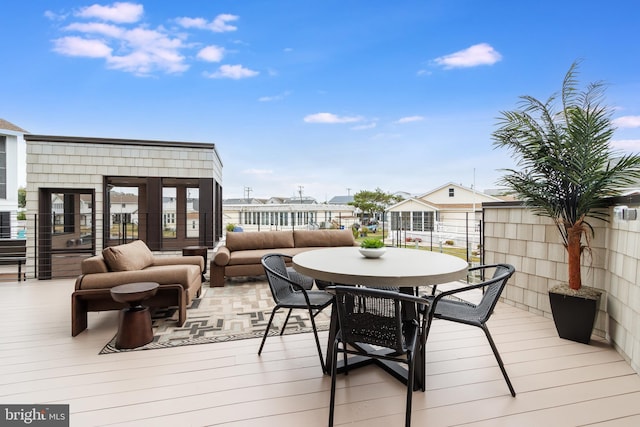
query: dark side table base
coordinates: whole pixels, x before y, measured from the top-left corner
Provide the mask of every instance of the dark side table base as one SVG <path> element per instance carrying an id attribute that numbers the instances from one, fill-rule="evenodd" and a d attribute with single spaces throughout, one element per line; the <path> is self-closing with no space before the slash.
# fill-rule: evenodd
<path id="1" fill-rule="evenodd" d="M 119 349 L 131 349 L 147 344 L 153 340 L 153 334 L 151 316 L 148 307 L 143 305 L 143 301 L 154 296 L 158 290 L 159 284 L 154 282 L 137 282 L 118 286 L 111 289 L 111 297 L 117 302 L 128 304 L 130 306 L 122 309 L 119 314 L 119 323 L 115 346 Z"/>
<path id="2" fill-rule="evenodd" d="M 148 307 L 129 307 L 121 310 L 119 314 L 119 321 L 118 332 L 115 345 L 117 349 L 131 349 L 139 347 L 149 343 L 153 340 L 153 334 L 151 317 L 150 312 Z"/>

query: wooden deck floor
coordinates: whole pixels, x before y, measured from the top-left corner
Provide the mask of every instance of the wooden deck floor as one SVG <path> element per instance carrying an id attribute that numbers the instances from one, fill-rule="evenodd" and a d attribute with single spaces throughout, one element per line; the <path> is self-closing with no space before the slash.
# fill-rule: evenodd
<path id="1" fill-rule="evenodd" d="M 88 330 L 73 339 L 70 334 L 70 297 L 73 280 L 31 281 L 23 283 L 0 282 L 0 300 L 4 302 L 3 327 L 0 333 L 0 404 L 70 403 L 71 426 L 115 425 L 122 426 L 247 426 L 310 427 L 327 425 L 330 379 L 321 373 L 312 337 L 308 334 L 269 338 L 262 356 L 257 355 L 259 339 L 106 355 L 97 354 L 116 331 L 117 312 L 91 313 Z M 579 425 L 640 426 L 640 378 L 618 354 L 601 340 L 586 346 L 557 338 L 552 321 L 506 305 L 499 305 L 489 324 L 518 395 L 512 399 L 483 334 L 474 328 L 436 321 L 427 348 L 427 392 L 414 392 L 413 426 L 574 426 Z M 372 367 L 356 370 L 338 380 L 336 425 L 371 426 L 401 426 L 404 418 L 404 386 L 379 369 Z"/>

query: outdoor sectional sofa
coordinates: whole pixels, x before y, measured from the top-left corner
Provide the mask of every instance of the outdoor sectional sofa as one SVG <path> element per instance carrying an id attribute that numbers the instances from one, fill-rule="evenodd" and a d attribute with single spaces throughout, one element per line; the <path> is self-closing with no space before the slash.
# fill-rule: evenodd
<path id="1" fill-rule="evenodd" d="M 76 279 L 75 290 L 72 295 L 72 337 L 87 329 L 87 312 L 122 309 L 126 305 L 113 301 L 109 289 L 119 285 L 137 282 L 155 282 L 160 285 L 156 295 L 144 301 L 144 305 L 151 307 L 178 307 L 179 313 L 178 323 L 181 327 L 186 319 L 186 308 L 196 296 L 200 294 L 202 281 L 201 274 L 204 268 L 204 259 L 200 256 L 181 256 L 155 257 L 143 241 L 138 240 L 130 243 L 105 248 L 101 254 L 83 260 L 81 264 L 81 275 Z"/>
<path id="2" fill-rule="evenodd" d="M 230 232 L 226 234 L 226 243 L 218 248 L 210 264 L 210 273 L 211 287 L 224 287 L 225 278 L 241 276 L 257 276 L 265 274 L 261 261 L 262 256 L 269 253 L 277 253 L 292 256 L 304 251 L 326 247 L 357 246 L 351 229 L 342 230 L 304 230 L 249 232 Z"/>

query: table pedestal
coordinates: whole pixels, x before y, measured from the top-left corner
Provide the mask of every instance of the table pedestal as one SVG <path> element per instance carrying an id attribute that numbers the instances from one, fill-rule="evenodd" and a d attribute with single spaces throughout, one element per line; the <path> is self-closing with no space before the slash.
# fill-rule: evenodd
<path id="1" fill-rule="evenodd" d="M 119 314 L 119 324 L 115 347 L 119 349 L 131 349 L 147 344 L 153 340 L 153 332 L 150 312 L 148 307 L 142 305 L 142 302 L 156 293 L 159 286 L 158 283 L 150 282 L 140 282 L 117 286 L 111 289 L 111 294 L 114 301 L 129 304 L 129 307 L 122 309 Z"/>

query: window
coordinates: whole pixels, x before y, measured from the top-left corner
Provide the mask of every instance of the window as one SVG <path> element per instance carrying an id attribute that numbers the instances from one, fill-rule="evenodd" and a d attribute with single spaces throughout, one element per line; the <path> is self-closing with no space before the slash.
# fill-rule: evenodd
<path id="1" fill-rule="evenodd" d="M 186 235 L 187 238 L 198 238 L 200 230 L 199 225 L 200 218 L 199 205 L 199 188 L 195 187 L 186 187 L 186 226 L 187 224 Z"/>
<path id="2" fill-rule="evenodd" d="M 176 238 L 176 209 L 177 205 L 176 196 L 176 187 L 163 187 L 162 192 L 162 201 L 163 223 L 163 238 Z"/>
<path id="3" fill-rule="evenodd" d="M 0 212 L 0 238 L 7 239 L 11 237 L 11 217 L 10 212 Z"/>
<path id="4" fill-rule="evenodd" d="M 434 212 L 424 212 L 424 231 L 433 231 L 434 229 Z"/>
<path id="5" fill-rule="evenodd" d="M 221 231 L 216 228 L 216 224 L 221 221 L 221 188 L 212 178 L 175 178 L 118 176 L 104 178 L 105 190 L 110 197 L 109 203 L 105 203 L 104 218 L 111 221 L 105 221 L 103 232 L 106 247 L 138 239 L 143 240 L 152 251 L 167 250 L 178 250 L 186 246 L 195 245 L 214 246 L 215 238 L 220 236 Z M 126 227 L 119 223 L 126 221 Z"/>
<path id="6" fill-rule="evenodd" d="M 414 211 L 412 214 L 412 230 L 415 231 L 424 231 L 423 228 L 423 212 L 419 211 Z"/>
<path id="7" fill-rule="evenodd" d="M 454 190 L 456 189 L 452 188 L 449 188 L 449 197 L 454 197 L 455 195 Z"/>
<path id="8" fill-rule="evenodd" d="M 139 208 L 138 187 L 124 187 L 126 186 L 117 187 L 113 186 L 109 188 L 108 196 L 110 211 L 110 216 L 109 233 L 110 239 L 116 239 L 124 241 L 132 240 L 138 238 L 139 231 L 138 226 L 138 216 Z"/>

